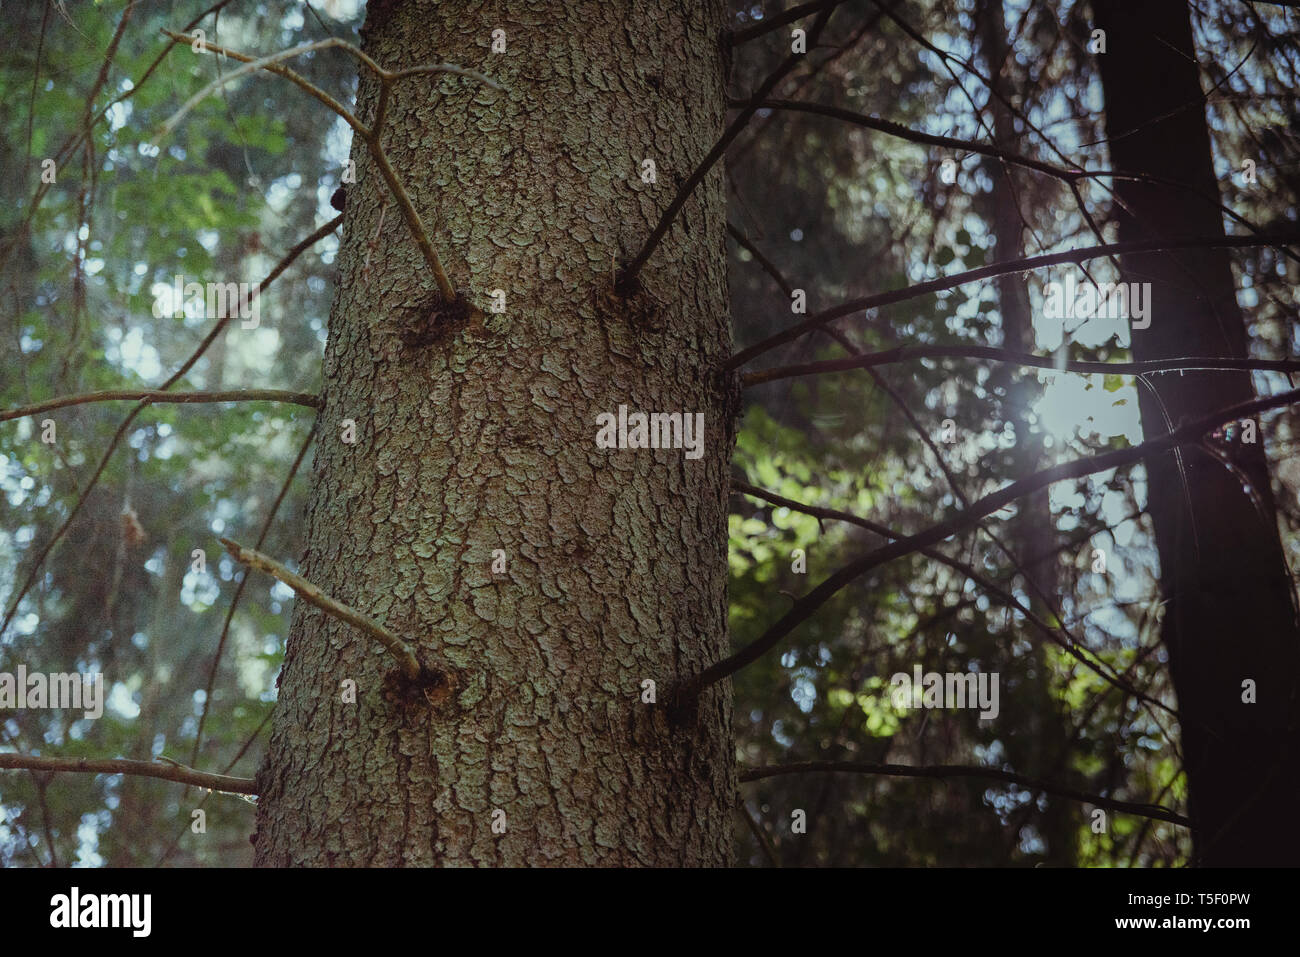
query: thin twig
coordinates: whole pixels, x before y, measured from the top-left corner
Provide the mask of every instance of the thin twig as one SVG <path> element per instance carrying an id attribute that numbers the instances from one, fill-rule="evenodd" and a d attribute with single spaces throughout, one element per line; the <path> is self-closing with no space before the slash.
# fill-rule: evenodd
<path id="1" fill-rule="evenodd" d="M 970 140 L 925 133 L 888 120 L 837 107 L 814 102 L 782 99 L 766 99 L 759 101 L 732 99 L 728 105 L 735 107 L 756 107 L 766 109 L 808 113 L 836 119 L 922 145 L 928 145 L 992 157 L 1008 163 L 1037 171 L 1068 182 L 1083 178 L 1095 178 L 1115 175 L 1110 171 L 1089 172 L 1081 169 L 1063 167 L 1021 155 L 1012 151 Z"/>
<path id="2" fill-rule="evenodd" d="M 200 715 L 190 759 L 192 766 L 197 764 L 205 725 L 213 698 L 213 691 L 235 613 L 250 576 L 247 571 L 240 579 L 227 609 L 206 683 L 203 708 Z M 280 488 L 278 495 L 271 505 L 261 527 L 254 548 L 260 550 L 263 546 L 280 507 L 286 497 L 316 435 L 316 424 L 314 423 Z"/>
<path id="3" fill-rule="evenodd" d="M 149 761 L 125 759 L 98 759 L 37 756 L 11 752 L 0 752 L 0 769 L 23 769 L 52 772 L 75 772 L 105 774 L 121 774 L 150 777 L 177 782 L 223 792 L 252 795 L 257 793 L 254 779 L 221 775 L 198 771 L 175 763 L 158 763 Z"/>
<path id="4" fill-rule="evenodd" d="M 234 758 L 229 761 L 221 773 L 227 775 L 240 760 L 269 723 L 274 713 L 274 707 L 272 706 L 257 727 L 246 739 Z M 154 867 L 162 867 L 166 862 L 189 830 L 188 824 L 172 841 L 160 857 Z M 213 792 L 207 791 L 199 801 L 196 809 L 202 809 Z"/>
<path id="5" fill-rule="evenodd" d="M 360 58 L 376 73 L 383 74 L 382 69 L 367 56 L 341 39 L 333 37 L 315 41 L 254 59 L 242 56 L 233 58 L 243 61 L 244 65 L 235 71 L 220 76 L 192 96 L 162 124 L 154 140 L 155 145 L 164 137 L 170 134 L 184 117 L 200 102 L 221 87 L 238 78 L 262 69 L 268 70 L 282 61 L 300 56 L 306 53 L 334 47 L 342 47 Z M 295 80 L 296 84 L 327 105 L 346 120 L 348 111 L 317 87 L 304 80 L 300 83 Z M 160 31 L 176 42 L 188 42 L 189 38 L 165 29 Z M 213 52 L 231 56 L 231 51 L 212 45 Z M 356 129 L 361 129 L 359 123 L 349 123 Z M 203 47 L 209 47 L 205 40 Z"/>
<path id="6" fill-rule="evenodd" d="M 1021 601 L 1011 592 L 1003 588 L 971 566 L 932 547 L 917 548 L 918 553 L 950 568 L 970 579 L 986 594 L 996 599 L 1005 607 L 1023 614 L 1027 622 L 1044 634 L 1047 638 L 1108 684 L 1169 713 L 1176 718 L 1181 718 L 1176 710 L 1130 685 L 1112 671 L 1083 654 L 1080 645 L 1062 628 L 1054 628 Z M 850 523 L 879 535 L 889 541 L 897 541 L 904 537 L 897 531 L 849 512 L 801 503 L 753 485 L 732 479 L 731 486 L 733 490 L 776 505 L 821 519 L 831 519 Z"/>
<path id="7" fill-rule="evenodd" d="M 777 868 L 781 866 L 776 854 L 775 849 L 767 835 L 763 830 L 761 824 L 749 810 L 743 798 L 738 796 L 738 809 L 744 818 L 751 832 L 763 853 L 772 867 Z"/>
<path id="8" fill-rule="evenodd" d="M 278 63 L 270 62 L 265 58 L 259 61 L 255 58 L 212 42 L 204 41 L 205 50 L 249 65 L 260 64 L 260 68 L 290 81 L 338 115 L 357 132 L 365 133 L 366 129 L 351 111 L 331 95 L 296 72 Z M 190 43 L 191 37 L 164 28 L 161 32 L 177 43 Z M 171 129 L 165 126 L 156 138 L 160 138 Z M 238 74 L 229 74 L 221 78 L 222 83 Z M 179 116 L 172 116 L 174 120 L 179 121 Z M 248 71 L 241 69 L 240 74 Z"/>
<path id="9" fill-rule="evenodd" d="M 727 227 L 728 232 L 742 248 L 749 252 L 754 259 L 777 284 L 788 297 L 794 293 L 794 287 L 784 276 L 771 260 L 761 252 L 758 248 L 749 238 L 729 221 Z"/>
<path id="10" fill-rule="evenodd" d="M 431 271 L 444 301 L 449 303 L 455 300 L 456 294 L 443 268 L 417 210 L 379 143 L 378 133 L 365 136 L 365 141 L 372 158 L 376 164 L 382 177 L 395 198 L 414 240 Z"/>
<path id="11" fill-rule="evenodd" d="M 148 399 L 151 403 L 172 404 L 266 401 L 278 402 L 319 409 L 321 399 L 315 394 L 272 389 L 261 389 L 179 392 L 136 390 L 107 390 L 59 397 L 24 407 L 0 411 L 0 421 L 5 421 L 66 407 L 99 402 Z"/>
<path id="12" fill-rule="evenodd" d="M 1275 360 L 1231 357 L 1175 357 L 1133 362 L 1113 362 L 1060 359 L 1005 351 L 999 348 L 978 346 L 938 346 L 921 345 L 902 347 L 844 358 L 808 362 L 747 373 L 741 376 L 742 386 L 749 387 L 788 378 L 875 367 L 918 360 L 948 358 L 971 358 L 1060 372 L 1087 374 L 1141 375 L 1162 372 L 1246 370 L 1288 372 L 1300 372 L 1300 359 Z"/>
<path id="13" fill-rule="evenodd" d="M 984 518 L 1027 494 L 1060 481 L 1118 468 L 1137 462 L 1154 453 L 1199 441 L 1203 434 L 1225 423 L 1264 411 L 1300 402 L 1300 388 L 1275 395 L 1240 403 L 1186 423 L 1167 433 L 1132 447 L 1065 462 L 1016 481 L 980 499 L 926 530 L 865 553 L 843 567 L 797 601 L 792 608 L 760 637 L 740 651 L 708 668 L 682 684 L 678 696 L 684 701 L 696 698 L 704 688 L 733 674 L 756 660 L 776 645 L 841 589 L 862 575 L 897 558 L 919 551 L 977 524 Z"/>
<path id="14" fill-rule="evenodd" d="M 809 2 L 798 5 L 759 21 L 745 28 L 730 31 L 726 36 L 730 45 L 734 47 L 750 41 L 782 26 L 816 13 L 820 12 L 828 7 L 838 6 L 847 0 L 812 0 Z"/>
<path id="15" fill-rule="evenodd" d="M 427 64 L 393 71 L 386 70 L 361 50 L 337 37 L 330 37 L 256 59 L 214 44 L 205 44 L 212 52 L 232 57 L 246 64 L 232 73 L 221 76 L 193 96 L 163 125 L 155 141 L 170 133 L 189 110 L 213 91 L 234 79 L 260 69 L 285 77 L 338 114 L 360 135 L 386 184 L 396 199 L 410 232 L 429 268 L 444 301 L 451 302 L 458 298 L 435 250 L 419 214 L 382 148 L 381 139 L 392 84 L 406 78 L 440 72 L 469 77 L 495 90 L 503 90 L 502 86 L 479 72 L 450 63 Z M 280 61 L 327 48 L 343 49 L 371 70 L 381 84 L 374 123 L 367 128 L 353 113 L 319 87 L 280 64 Z M 187 42 L 189 38 L 165 29 L 163 33 L 176 42 Z"/>

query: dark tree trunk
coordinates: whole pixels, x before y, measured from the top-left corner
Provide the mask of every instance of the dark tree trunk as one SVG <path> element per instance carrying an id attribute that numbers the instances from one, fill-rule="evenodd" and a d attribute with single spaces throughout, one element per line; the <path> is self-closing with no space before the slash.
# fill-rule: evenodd
<path id="1" fill-rule="evenodd" d="M 1279 542 L 1269 475 L 1262 444 L 1244 444 L 1239 429 L 1223 448 L 1234 470 L 1201 449 L 1184 448 L 1181 464 L 1168 453 L 1147 460 L 1148 500 L 1157 538 L 1165 609 L 1162 627 L 1181 713 L 1182 751 L 1188 777 L 1196 859 L 1203 865 L 1300 864 L 1300 821 L 1293 812 L 1300 792 L 1297 739 L 1297 699 L 1300 688 L 1300 647 L 1288 571 Z M 1104 90 L 1111 165 L 1117 170 L 1178 181 L 1190 190 L 1116 180 L 1119 240 L 1223 234 L 1221 210 L 1206 198 L 1219 196 L 1187 7 L 1181 0 L 1094 0 L 1095 27 L 1106 30 L 1107 52 L 1096 55 Z M 1152 283 L 1151 328 L 1133 333 L 1133 351 L 1138 361 L 1181 355 L 1246 356 L 1247 340 L 1229 261 L 1224 251 L 1204 249 L 1123 257 L 1124 280 Z M 1151 377 L 1160 400 L 1140 389 L 1145 434 L 1161 434 L 1174 424 L 1253 397 L 1249 373 L 1198 372 Z M 1255 683 L 1257 703 L 1243 702 L 1243 682 Z"/>
<path id="2" fill-rule="evenodd" d="M 1060 780 L 1070 775 L 1073 744 L 1068 733 L 1068 722 L 1052 692 L 1052 672 L 1041 642 L 1034 645 L 1033 665 L 1023 679 L 1023 693 L 1031 697 L 1032 732 L 1008 743 L 1017 766 L 1036 776 Z M 1057 555 L 1049 492 L 1046 487 L 1023 498 L 1005 541 L 1019 561 L 1033 612 L 1049 620 L 1061 615 L 1057 603 L 1047 601 L 1058 592 Z M 991 369 L 990 385 L 1004 390 L 1002 417 L 1016 427 L 1016 443 L 1010 454 L 1012 477 L 1029 476 L 1043 467 L 1041 435 L 1029 426 L 1030 406 L 1037 390 L 1036 375 L 1008 365 Z M 1008 261 L 1022 258 L 1025 198 L 1018 168 L 992 159 L 985 165 L 993 185 L 986 204 L 996 242 L 991 262 Z M 1003 0 L 982 0 L 977 9 L 977 28 L 986 71 L 999 95 L 1011 103 L 1014 91 L 1006 76 L 1010 60 Z M 1034 352 L 1035 338 L 1026 281 L 1021 274 L 1008 274 L 996 280 L 1004 349 L 1017 353 Z M 1076 864 L 1075 845 L 1079 822 L 1077 805 L 1049 797 L 1046 810 L 1035 814 L 1037 826 L 1047 848 L 1042 861 L 1057 868 Z M 1022 153 L 1011 110 L 995 95 L 990 101 L 996 145 L 1013 153 Z"/>
<path id="3" fill-rule="evenodd" d="M 359 632 L 300 603 L 291 630 L 270 747 L 261 775 L 256 856 L 263 865 L 722 865 L 730 863 L 736 790 L 729 686 L 709 690 L 689 726 L 672 725 L 663 714 L 670 686 L 726 655 L 727 494 L 735 406 L 709 372 L 730 350 L 721 169 L 703 182 L 642 274 L 644 290 L 629 303 L 611 296 L 613 259 L 634 253 L 683 179 L 717 139 L 724 119 L 720 2 L 372 3 L 365 35 L 366 51 L 389 69 L 445 60 L 482 70 L 507 88 L 497 93 L 461 77 L 412 78 L 395 89 L 383 146 L 413 197 L 452 280 L 486 314 L 428 336 L 404 334 L 436 286 L 372 163 L 355 142 L 358 183 L 348 188 L 336 299 L 331 314 L 305 576 L 417 644 L 422 655 L 452 670 L 452 696 L 437 704 L 385 689 L 392 661 Z M 687 459 L 682 449 L 608 450 L 596 447 L 596 416 L 631 411 L 703 412 L 706 432 L 703 458 Z M 363 73 L 357 110 L 366 122 L 375 109 L 375 83 Z M 341 702 L 340 681 L 357 682 L 357 704 Z M 657 706 L 641 702 L 646 679 L 657 682 Z M 339 440 L 345 419 L 356 420 L 355 445 Z M 655 160 L 657 185 L 642 182 L 644 159 Z M 507 296 L 503 315 L 488 309 L 497 288 Z M 494 30 L 504 30 L 506 52 L 490 52 Z M 507 558 L 505 575 L 491 570 L 497 549 Z"/>

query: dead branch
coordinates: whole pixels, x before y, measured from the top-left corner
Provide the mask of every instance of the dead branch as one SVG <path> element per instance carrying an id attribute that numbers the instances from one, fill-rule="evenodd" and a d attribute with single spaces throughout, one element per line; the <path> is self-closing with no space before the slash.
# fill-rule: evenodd
<path id="1" fill-rule="evenodd" d="M 376 621 L 322 592 L 319 588 L 273 559 L 255 550 L 246 548 L 227 538 L 220 538 L 221 543 L 236 561 L 271 575 L 288 586 L 304 600 L 331 615 L 363 631 L 378 641 L 395 658 L 406 677 L 415 680 L 421 677 L 423 670 L 411 646 Z"/>
<path id="2" fill-rule="evenodd" d="M 118 758 L 102 759 L 37 756 L 11 752 L 0 752 L 0 769 L 22 769 L 55 773 L 70 772 L 136 775 L 177 782 L 223 792 L 250 795 L 257 795 L 255 780 L 249 778 L 235 777 L 203 772 L 174 763 L 162 763 Z"/>

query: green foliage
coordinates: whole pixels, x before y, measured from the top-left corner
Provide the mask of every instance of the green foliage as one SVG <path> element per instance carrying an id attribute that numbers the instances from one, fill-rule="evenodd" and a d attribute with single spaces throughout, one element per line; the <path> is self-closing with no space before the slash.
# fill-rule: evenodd
<path id="1" fill-rule="evenodd" d="M 0 58 L 0 94 L 12 108 L 0 113 L 0 249 L 5 249 L 5 342 L 0 354 L 0 401 L 9 409 L 56 396 L 108 389 L 155 388 L 192 355 L 214 320 L 154 316 L 155 285 L 187 280 L 257 283 L 286 251 L 332 214 L 315 184 L 338 180 L 338 157 L 326 143 L 335 119 L 291 85 L 264 74 L 238 80 L 203 102 L 155 148 L 150 142 L 183 101 L 232 65 L 183 45 L 170 48 L 159 28 L 178 28 L 197 11 L 138 4 L 90 108 L 97 112 L 124 96 L 91 131 L 91 150 L 59 151 L 83 128 L 88 98 L 122 8 L 67 9 L 77 28 L 51 15 L 35 58 L 42 6 L 18 4 L 0 9 L 5 34 L 34 39 Z M 29 669 L 102 671 L 111 697 L 102 719 L 69 723 L 44 711 L 5 712 L 1 745 L 64 755 L 155 757 L 191 763 L 209 668 L 238 579 L 215 538 L 222 533 L 255 541 L 311 426 L 308 410 L 264 403 L 151 406 L 137 415 L 0 641 L 0 671 L 21 660 Z M 121 865 L 248 863 L 252 804 L 224 795 L 206 799 L 207 835 L 190 833 L 190 813 L 202 796 L 166 782 L 118 776 L 60 775 L 38 792 L 30 776 L 6 773 L 0 779 L 0 863 L 70 862 Z M 0 426 L 0 492 L 7 502 L 0 537 L 1 592 L 6 612 L 32 563 L 70 513 L 133 402 L 75 405 Z M 262 330 L 228 330 L 176 386 L 181 389 L 260 387 L 316 390 L 329 286 L 308 287 L 300 277 L 320 272 L 326 242 L 304 255 L 262 301 Z M 239 599 L 195 765 L 219 772 L 249 743 L 230 773 L 248 775 L 256 770 L 291 606 L 254 581 Z M 224 8 L 219 23 L 221 42 L 251 51 L 267 49 L 269 24 L 274 49 L 320 37 L 320 23 L 296 2 Z M 301 551 L 304 483 L 300 475 L 280 507 L 265 548 L 293 557 Z M 350 100 L 356 65 L 345 57 L 314 57 L 294 67 L 341 100 Z M 57 173 L 24 231 L 41 178 L 41 160 L 59 155 Z M 123 512 L 135 514 L 144 538 L 134 545 L 125 539 Z M 49 417 L 58 425 L 57 445 L 40 442 L 40 420 Z M 207 555 L 203 573 L 190 569 L 194 548 Z M 330 29 L 347 36 L 358 23 L 333 20 Z"/>

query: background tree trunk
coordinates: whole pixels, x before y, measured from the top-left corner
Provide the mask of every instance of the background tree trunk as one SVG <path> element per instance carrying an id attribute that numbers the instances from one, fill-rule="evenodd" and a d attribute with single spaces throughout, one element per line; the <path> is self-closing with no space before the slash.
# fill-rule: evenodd
<path id="1" fill-rule="evenodd" d="M 628 302 L 611 297 L 612 259 L 633 254 L 680 183 L 717 138 L 723 121 L 720 3 L 554 3 L 370 4 L 365 50 L 390 69 L 446 60 L 480 69 L 507 87 L 498 93 L 459 76 L 407 79 L 394 90 L 383 146 L 423 217 L 452 280 L 485 315 L 440 332 L 430 345 L 404 345 L 403 335 L 436 287 L 362 143 L 353 142 L 358 181 L 348 192 L 336 297 L 331 314 L 305 576 L 418 644 L 422 654 L 453 671 L 452 696 L 439 704 L 392 692 L 390 659 L 358 632 L 300 603 L 295 613 L 261 787 L 255 850 L 262 865 L 721 865 L 730 863 L 736 795 L 729 687 L 708 690 L 689 726 L 670 725 L 662 711 L 671 685 L 726 654 L 726 504 L 735 402 L 709 372 L 730 350 L 721 172 L 707 177 L 642 275 L 644 290 Z M 633 410 L 705 413 L 705 455 L 688 461 L 681 450 L 601 450 L 595 444 L 597 414 Z M 358 112 L 365 123 L 375 112 L 376 84 L 362 73 Z M 656 681 L 659 705 L 642 704 L 642 680 Z M 357 681 L 357 704 L 342 703 L 340 681 Z M 496 288 L 507 295 L 504 315 L 487 311 Z M 492 574 L 493 550 L 505 550 L 507 574 Z M 340 441 L 344 419 L 356 420 L 356 443 Z M 656 163 L 657 184 L 642 183 L 644 159 Z M 505 31 L 506 53 L 489 52 L 497 29 Z M 494 809 L 505 812 L 505 833 L 493 833 Z"/>
<path id="2" fill-rule="evenodd" d="M 1209 865 L 1294 864 L 1300 857 L 1300 822 L 1292 812 L 1300 786 L 1297 740 L 1297 696 L 1300 691 L 1300 649 L 1287 567 L 1279 543 L 1271 487 L 1262 443 L 1243 445 L 1239 429 L 1223 448 L 1238 474 L 1201 449 L 1183 450 L 1183 476 L 1172 454 L 1147 459 L 1149 505 L 1157 537 L 1165 611 L 1162 628 L 1182 718 L 1182 739 L 1198 862 Z M 1106 31 L 1107 53 L 1096 55 L 1106 101 L 1106 123 L 1113 169 L 1176 180 L 1194 191 L 1116 180 L 1119 239 L 1223 234 L 1221 211 L 1203 197 L 1218 198 L 1202 92 L 1186 4 L 1179 0 L 1094 0 L 1095 26 Z M 1138 361 L 1181 355 L 1246 356 L 1246 336 L 1229 261 L 1222 249 L 1126 256 L 1121 263 L 1125 281 L 1152 282 L 1151 328 L 1133 333 L 1133 352 Z M 1142 421 L 1148 437 L 1166 432 L 1170 425 L 1253 397 L 1249 373 L 1190 372 L 1151 377 L 1160 400 L 1140 388 Z M 1256 683 L 1258 704 L 1242 703 L 1244 680 Z"/>
<path id="3" fill-rule="evenodd" d="M 1006 742 L 1018 765 L 1030 767 L 1037 776 L 1059 780 L 1073 776 L 1071 757 L 1073 746 L 1067 722 L 1052 693 L 1052 671 L 1044 646 L 1037 642 L 1027 654 L 1034 662 L 1022 679 L 1023 694 L 1030 697 L 1033 733 Z M 1048 620 L 1060 617 L 1056 538 L 1048 487 L 1023 497 L 1004 540 L 1018 560 L 1027 586 L 1027 600 L 1034 613 Z M 1017 439 L 1008 454 L 1011 476 L 1029 476 L 1045 466 L 1041 432 L 1030 427 L 1031 405 L 1041 392 L 1036 374 L 1009 365 L 993 367 L 989 378 L 994 390 L 1003 390 L 1003 421 L 1013 424 Z M 991 262 L 1011 261 L 1025 256 L 1022 209 L 1029 209 L 1023 178 L 1014 166 L 990 159 L 984 166 L 992 184 L 985 206 L 996 243 Z M 981 0 L 976 15 L 978 39 L 987 72 L 996 90 L 1007 102 L 1014 102 L 1015 90 L 1007 75 L 1014 65 L 1008 49 L 1006 16 L 1002 0 Z M 1009 274 L 996 279 L 1003 348 L 1012 353 L 1034 353 L 1035 337 L 1026 280 L 1022 274 Z M 1078 809 L 1049 796 L 1046 809 L 1035 816 L 1036 828 L 1046 847 L 1044 862 L 1057 868 L 1076 865 Z M 1024 152 L 1011 110 L 997 96 L 989 95 L 995 145 L 1014 153 Z"/>

